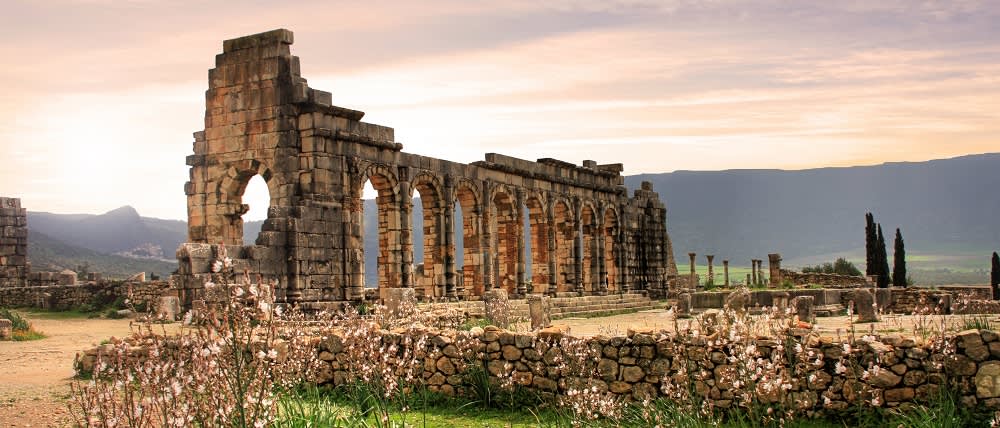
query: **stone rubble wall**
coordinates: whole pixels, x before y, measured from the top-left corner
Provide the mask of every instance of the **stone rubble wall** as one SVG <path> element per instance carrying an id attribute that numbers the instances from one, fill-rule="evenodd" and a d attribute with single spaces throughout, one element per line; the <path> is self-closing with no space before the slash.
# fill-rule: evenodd
<path id="1" fill-rule="evenodd" d="M 27 214 L 26 209 L 21 207 L 21 203 L 19 198 L 0 197 L 0 288 L 11 287 L 21 287 L 25 285 L 25 280 L 29 272 L 27 260 Z"/>
<path id="2" fill-rule="evenodd" d="M 811 285 L 820 285 L 826 288 L 851 288 L 868 286 L 866 279 L 862 276 L 856 276 L 832 274 L 820 273 L 806 273 L 781 269 L 781 275 L 783 280 L 788 280 L 794 285 L 798 286 Z"/>
<path id="3" fill-rule="evenodd" d="M 42 285 L 26 287 L 6 288 L 0 288 L 0 307 L 27 307 L 57 310 L 68 310 L 96 302 L 112 302 L 120 296 L 128 298 L 131 292 L 131 304 L 138 305 L 145 303 L 147 307 L 152 308 L 157 303 L 160 296 L 170 292 L 170 283 L 166 281 L 132 282 L 111 281 L 86 282 L 78 285 Z"/>
<path id="4" fill-rule="evenodd" d="M 821 360 L 818 365 L 798 364 L 795 371 L 786 364 L 779 369 L 788 373 L 787 390 L 761 394 L 757 399 L 789 402 L 803 410 L 833 413 L 850 410 L 854 405 L 890 407 L 933 399 L 941 388 L 954 388 L 959 392 L 963 405 L 981 404 L 1000 409 L 1000 336 L 991 331 L 968 330 L 949 337 L 938 347 L 897 336 L 855 341 L 847 353 L 843 343 L 825 339 L 804 341 L 802 353 L 815 355 L 809 361 Z M 739 353 L 739 347 L 719 346 L 704 337 L 676 336 L 660 333 L 630 331 L 626 337 L 596 337 L 584 339 L 587 347 L 599 351 L 600 358 L 588 362 L 597 370 L 592 384 L 623 399 L 639 401 L 647 398 L 666 397 L 664 390 L 681 383 L 718 408 L 732 408 L 739 393 L 734 381 L 743 378 L 740 364 L 747 359 Z M 430 389 L 448 394 L 469 394 L 464 371 L 481 364 L 493 377 L 508 378 L 522 386 L 547 395 L 563 394 L 581 379 L 564 376 L 560 361 L 564 361 L 562 333 L 516 333 L 488 327 L 478 334 L 467 332 L 432 332 L 422 353 L 425 357 L 422 372 L 417 375 Z M 316 383 L 337 385 L 346 382 L 351 359 L 343 344 L 343 337 L 334 332 L 318 344 L 317 357 L 326 363 Z M 765 358 L 786 350 L 779 347 L 783 340 L 755 339 L 756 348 Z M 480 361 L 466 359 L 456 344 L 470 339 L 486 358 Z M 401 333 L 383 332 L 382 341 L 389 343 L 404 343 Z M 869 375 L 861 374 L 872 364 L 878 364 L 879 370 L 869 369 Z"/>

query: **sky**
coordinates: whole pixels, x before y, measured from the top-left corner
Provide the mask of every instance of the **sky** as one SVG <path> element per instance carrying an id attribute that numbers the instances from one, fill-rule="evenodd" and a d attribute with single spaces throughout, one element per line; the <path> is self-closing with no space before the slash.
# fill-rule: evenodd
<path id="1" fill-rule="evenodd" d="M 5 0 L 0 23 L 0 166 L 0 195 L 19 197 L 30 211 L 98 214 L 128 204 L 150 218 L 186 219 L 185 156 L 192 153 L 193 132 L 202 130 L 207 73 L 226 39 L 284 27 L 296 33 L 292 53 L 301 58 L 302 74 L 313 88 L 333 92 L 333 104 L 366 112 L 365 121 L 393 127 L 406 152 L 471 163 L 490 151 L 527 159 L 552 157 L 579 164 L 583 159 L 625 164 L 624 174 L 746 168 L 798 169 L 927 160 L 1000 150 L 1000 1 L 792 1 L 746 0 L 718 1 L 432 0 L 417 2 L 148 1 L 70 0 L 33 1 Z"/>

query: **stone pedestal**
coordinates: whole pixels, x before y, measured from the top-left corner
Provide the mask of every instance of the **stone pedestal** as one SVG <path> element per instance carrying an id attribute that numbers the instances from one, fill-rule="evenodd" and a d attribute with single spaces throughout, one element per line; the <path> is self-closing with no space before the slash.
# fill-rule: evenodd
<path id="1" fill-rule="evenodd" d="M 548 327 L 551 325 L 551 297 L 533 294 L 526 297 L 529 308 L 529 312 L 531 323 L 531 329 L 536 330 Z"/>
<path id="2" fill-rule="evenodd" d="M 792 305 L 796 315 L 801 322 L 813 322 L 814 316 L 813 308 L 814 308 L 814 296 L 799 296 L 792 299 Z"/>
<path id="3" fill-rule="evenodd" d="M 484 315 L 486 319 L 495 325 L 501 327 L 506 327 L 511 320 L 510 307 L 506 290 L 497 288 L 483 292 L 484 311 Z"/>
<path id="4" fill-rule="evenodd" d="M 416 294 L 414 288 L 391 288 L 384 291 L 383 304 L 385 305 L 387 313 L 390 317 L 397 318 L 408 316 L 412 314 L 416 311 Z"/>

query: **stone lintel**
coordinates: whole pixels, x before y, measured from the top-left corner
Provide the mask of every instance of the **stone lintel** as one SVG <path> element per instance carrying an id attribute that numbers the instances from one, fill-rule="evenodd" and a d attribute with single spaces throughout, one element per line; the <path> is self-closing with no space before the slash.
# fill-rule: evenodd
<path id="1" fill-rule="evenodd" d="M 247 36 L 226 40 L 223 43 L 223 52 L 229 52 L 242 49 L 252 48 L 263 45 L 280 44 L 292 44 L 294 40 L 293 34 L 290 30 L 284 29 L 277 29 L 269 31 Z"/>

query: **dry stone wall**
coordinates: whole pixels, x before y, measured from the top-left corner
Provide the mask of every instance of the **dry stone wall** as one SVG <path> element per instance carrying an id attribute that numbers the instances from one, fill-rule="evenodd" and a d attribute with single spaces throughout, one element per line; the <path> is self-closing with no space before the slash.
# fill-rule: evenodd
<path id="1" fill-rule="evenodd" d="M 58 310 L 66 310 L 96 303 L 105 304 L 112 302 L 120 297 L 130 298 L 133 305 L 145 305 L 152 308 L 162 294 L 171 292 L 171 284 L 167 281 L 132 282 L 112 281 L 100 281 L 73 285 L 40 285 L 25 287 L 0 288 L 0 307 L 29 307 Z"/>
<path id="2" fill-rule="evenodd" d="M 29 271 L 27 261 L 27 216 L 26 209 L 22 208 L 19 198 L 0 197 L 0 288 L 7 287 L 17 287 L 24 286 L 26 277 Z"/>
<path id="3" fill-rule="evenodd" d="M 833 274 L 817 273 L 806 273 L 782 269 L 780 271 L 782 279 L 790 281 L 794 285 L 798 286 L 813 285 L 819 285 L 828 288 L 848 288 L 868 286 L 866 279 L 862 276 L 854 276 Z"/>
<path id="4" fill-rule="evenodd" d="M 488 152 L 483 161 L 464 164 L 403 152 L 391 128 L 360 121 L 365 113 L 332 105 L 331 93 L 310 88 L 300 72 L 300 60 L 291 54 L 292 33 L 283 29 L 225 41 L 209 75 L 204 130 L 196 132 L 185 191 L 188 198 L 188 242 L 178 250 L 179 272 L 175 279 L 185 307 L 202 297 L 214 245 L 223 244 L 236 264 L 277 282 L 277 300 L 316 310 L 366 298 L 366 288 L 414 288 L 419 298 L 476 299 L 490 289 L 503 289 L 514 298 L 533 293 L 595 295 L 642 289 L 654 297 L 665 296 L 676 269 L 666 228 L 666 207 L 647 182 L 630 197 L 623 185 L 622 164 L 601 164 L 588 160 L 579 165 L 548 158 L 530 161 Z M 249 208 L 241 199 L 249 179 L 262 176 L 271 195 L 267 218 L 255 245 L 243 245 L 242 216 Z M 365 284 L 362 188 L 369 182 L 377 193 L 378 225 L 378 241 L 378 284 Z M 424 242 L 413 242 L 412 212 L 423 210 Z M 530 225 L 533 247 L 529 279 L 525 251 L 525 219 Z M 465 253 L 457 254 L 454 230 L 459 229 Z M 453 224 L 456 207 L 462 207 L 463 225 Z M 425 260 L 414 260 L 414 247 L 424 247 Z M 420 192 L 421 206 L 413 205 L 414 192 Z"/>

